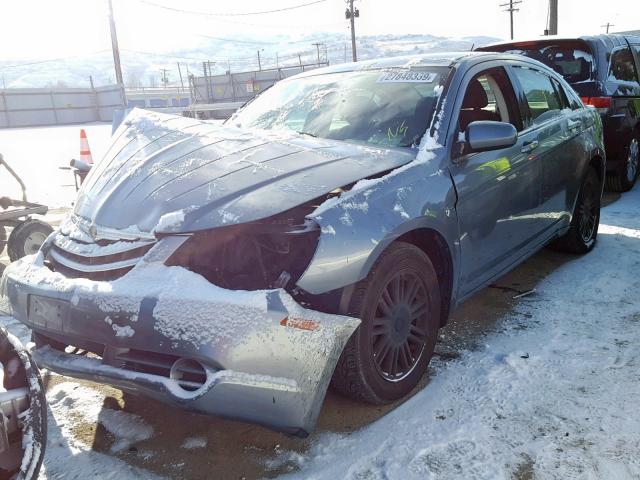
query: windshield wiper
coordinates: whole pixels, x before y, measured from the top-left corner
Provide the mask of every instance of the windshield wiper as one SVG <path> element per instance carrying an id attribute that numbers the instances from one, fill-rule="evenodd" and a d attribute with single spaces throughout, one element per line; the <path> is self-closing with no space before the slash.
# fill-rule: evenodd
<path id="1" fill-rule="evenodd" d="M 303 131 L 296 131 L 296 133 L 303 135 L 309 136 L 314 138 L 318 138 L 318 135 L 311 133 Z"/>

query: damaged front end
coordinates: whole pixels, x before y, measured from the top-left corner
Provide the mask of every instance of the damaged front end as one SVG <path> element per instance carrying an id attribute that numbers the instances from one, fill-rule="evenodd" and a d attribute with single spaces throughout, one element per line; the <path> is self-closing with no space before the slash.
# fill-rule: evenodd
<path id="1" fill-rule="evenodd" d="M 73 215 L 44 244 L 39 254 L 8 266 L 0 284 L 0 303 L 8 301 L 13 316 L 34 330 L 36 342 L 34 357 L 39 364 L 66 375 L 107 383 L 135 393 L 141 393 L 187 409 L 252 422 L 295 435 L 306 435 L 313 429 L 335 366 L 347 341 L 361 322 L 345 315 L 348 286 L 360 279 L 335 273 L 326 279 L 327 289 L 307 280 L 308 288 L 300 288 L 321 250 L 323 262 L 313 270 L 315 276 L 332 258 L 322 246 L 327 236 L 336 238 L 336 231 L 313 212 L 359 180 L 379 176 L 415 159 L 411 152 L 377 148 L 291 134 L 257 132 L 218 126 L 179 117 L 134 111 L 118 130 L 104 159 L 91 171 L 80 192 Z"/>
<path id="2" fill-rule="evenodd" d="M 321 229 L 315 221 L 304 218 L 304 208 L 298 209 L 262 220 L 197 232 L 190 235 L 188 239 L 167 261 L 168 265 L 181 266 L 201 275 L 217 286 L 234 290 L 251 290 L 281 288 L 292 291 L 316 252 Z"/>
<path id="3" fill-rule="evenodd" d="M 331 377 L 343 347 L 359 323 L 358 319 L 319 312 L 332 307 L 308 309 L 301 306 L 303 293 L 295 285 L 313 257 L 321 231 L 317 223 L 304 217 L 312 203 L 267 219 L 185 234 L 157 234 L 152 238 L 132 232 L 115 232 L 85 224 L 79 219 L 69 220 L 47 241 L 38 255 L 26 258 L 8 267 L 0 285 L 0 297 L 8 299 L 12 315 L 35 331 L 36 349 L 32 352 L 38 364 L 62 374 L 102 382 L 192 410 L 256 423 L 294 435 L 305 436 L 313 430 Z"/>

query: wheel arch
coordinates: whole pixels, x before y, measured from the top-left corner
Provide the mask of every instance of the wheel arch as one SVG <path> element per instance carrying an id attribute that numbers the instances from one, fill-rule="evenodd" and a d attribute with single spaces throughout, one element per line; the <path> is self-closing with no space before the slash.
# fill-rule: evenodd
<path id="1" fill-rule="evenodd" d="M 604 156 L 599 149 L 592 153 L 591 158 L 588 163 L 587 167 L 593 167 L 596 171 L 600 180 L 604 182 L 606 167 L 605 160 Z M 585 171 L 583 175 L 587 173 Z"/>
<path id="2" fill-rule="evenodd" d="M 418 228 L 407 232 L 396 239 L 394 242 L 402 241 L 414 245 L 426 254 L 433 264 L 440 283 L 441 311 L 440 326 L 444 326 L 447 322 L 449 315 L 452 302 L 453 282 L 453 260 L 450 249 L 444 237 L 436 230 L 429 228 Z"/>
<path id="3" fill-rule="evenodd" d="M 417 226 L 416 227 L 390 237 L 386 243 L 379 245 L 369 259 L 366 266 L 361 273 L 360 278 L 365 278 L 375 262 L 383 252 L 396 242 L 404 242 L 414 245 L 426 254 L 434 265 L 440 284 L 441 307 L 440 326 L 444 326 L 447 322 L 451 310 L 455 300 L 453 297 L 454 293 L 455 267 L 454 254 L 444 235 L 433 227 Z M 344 312 L 349 303 L 355 284 L 351 284 L 343 288 L 340 310 Z"/>

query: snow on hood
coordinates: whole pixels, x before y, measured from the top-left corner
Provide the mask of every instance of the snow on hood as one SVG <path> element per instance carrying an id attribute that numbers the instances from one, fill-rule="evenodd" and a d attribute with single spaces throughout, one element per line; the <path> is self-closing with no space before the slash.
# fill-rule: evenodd
<path id="1" fill-rule="evenodd" d="M 294 132 L 246 130 L 187 118 L 135 109 L 115 132 L 109 151 L 88 176 L 79 193 L 75 214 L 94 224 L 113 229 L 123 229 L 135 226 L 145 232 L 153 232 L 159 222 L 173 231 L 186 232 L 265 218 L 304 203 L 350 183 L 403 165 L 415 159 L 415 152 L 408 150 L 375 148 L 299 135 Z M 185 217 L 175 221 L 181 214 L 165 217 L 173 212 L 183 212 Z"/>

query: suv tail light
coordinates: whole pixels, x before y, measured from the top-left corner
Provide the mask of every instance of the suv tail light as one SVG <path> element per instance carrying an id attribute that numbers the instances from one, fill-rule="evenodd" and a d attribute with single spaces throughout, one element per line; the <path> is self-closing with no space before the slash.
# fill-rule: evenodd
<path id="1" fill-rule="evenodd" d="M 597 109 L 599 113 L 606 113 L 611 106 L 612 102 L 612 97 L 581 97 L 582 101 L 585 105 L 593 106 Z"/>

